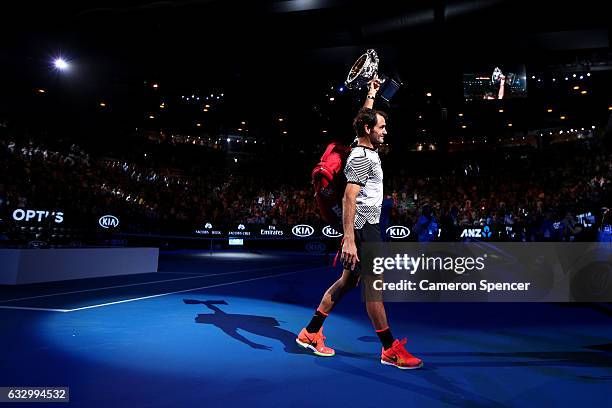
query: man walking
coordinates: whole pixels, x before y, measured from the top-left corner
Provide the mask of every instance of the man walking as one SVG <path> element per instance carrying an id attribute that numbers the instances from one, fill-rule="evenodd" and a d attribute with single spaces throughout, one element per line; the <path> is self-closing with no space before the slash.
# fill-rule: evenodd
<path id="1" fill-rule="evenodd" d="M 358 285 L 361 274 L 361 246 L 366 243 L 380 242 L 381 238 L 379 225 L 383 195 L 383 175 L 380 158 L 377 149 L 382 144 L 387 133 L 386 126 L 387 115 L 383 112 L 373 109 L 374 100 L 381 83 L 375 78 L 369 85 L 367 98 L 363 108 L 359 111 L 352 124 L 357 136 L 357 144 L 353 148 L 348 158 L 344 171 L 347 180 L 347 184 L 342 202 L 343 212 L 342 216 L 344 232 L 342 251 L 342 260 L 344 264 L 342 275 L 325 293 L 311 321 L 299 334 L 295 342 L 319 356 L 333 356 L 335 351 L 324 344 L 323 325 L 326 318 L 345 293 Z M 366 310 L 382 344 L 381 359 L 382 364 L 395 366 L 401 369 L 414 369 L 422 367 L 422 361 L 411 354 L 405 349 L 406 339 L 400 341 L 393 337 L 388 323 L 383 301 L 366 301 Z"/>

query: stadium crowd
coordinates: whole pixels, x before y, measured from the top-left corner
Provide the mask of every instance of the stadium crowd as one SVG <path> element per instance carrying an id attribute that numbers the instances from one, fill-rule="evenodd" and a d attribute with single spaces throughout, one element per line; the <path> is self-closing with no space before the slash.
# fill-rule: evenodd
<path id="1" fill-rule="evenodd" d="M 49 146 L 32 138 L 22 142 L 6 138 L 0 140 L 0 227 L 5 239 L 16 232 L 10 213 L 16 208 L 64 212 L 66 226 L 81 228 L 90 220 L 105 214 L 121 215 L 123 232 L 188 234 L 205 223 L 230 227 L 239 223 L 264 225 L 321 224 L 307 174 L 287 174 L 265 177 L 252 171 L 242 172 L 221 167 L 202 172 L 193 169 L 131 162 L 124 158 L 94 157 L 75 144 Z M 603 148 L 579 149 L 573 147 L 546 153 L 546 161 L 537 156 L 527 160 L 513 159 L 482 170 L 476 163 L 426 176 L 418 169 L 401 170 L 385 169 L 386 197 L 384 201 L 382 223 L 386 225 L 405 225 L 414 230 L 416 239 L 425 240 L 431 235 L 443 240 L 456 238 L 463 227 L 487 225 L 501 232 L 498 238 L 531 241 L 572 239 L 584 229 L 585 219 L 576 216 L 590 212 L 596 215 L 610 200 L 612 173 L 612 156 Z"/>

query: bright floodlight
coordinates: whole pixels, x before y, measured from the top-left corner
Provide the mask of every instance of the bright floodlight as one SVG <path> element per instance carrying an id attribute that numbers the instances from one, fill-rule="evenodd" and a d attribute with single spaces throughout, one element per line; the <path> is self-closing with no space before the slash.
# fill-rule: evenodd
<path id="1" fill-rule="evenodd" d="M 62 70 L 66 70 L 69 66 L 67 62 L 64 59 L 60 58 L 56 58 L 54 62 L 54 65 L 57 69 Z"/>

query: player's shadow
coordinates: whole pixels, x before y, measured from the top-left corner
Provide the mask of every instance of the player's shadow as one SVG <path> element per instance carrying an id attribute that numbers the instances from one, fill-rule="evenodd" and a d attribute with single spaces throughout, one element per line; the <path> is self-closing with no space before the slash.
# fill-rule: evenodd
<path id="1" fill-rule="evenodd" d="M 196 323 L 209 324 L 217 327 L 229 336 L 249 346 L 254 349 L 267 350 L 273 349 L 266 345 L 260 344 L 250 340 L 237 331 L 240 330 L 260 336 L 280 341 L 283 345 L 286 352 L 291 353 L 303 353 L 304 351 L 295 342 L 296 335 L 293 333 L 280 327 L 280 322 L 273 317 L 248 315 L 227 313 L 219 308 L 217 305 L 227 305 L 228 303 L 222 300 L 212 301 L 204 301 L 189 299 L 184 299 L 184 304 L 203 304 L 214 313 L 200 314 L 195 318 Z"/>
<path id="2" fill-rule="evenodd" d="M 213 300 L 203 301 L 191 299 L 183 299 L 185 304 L 203 304 L 214 313 L 200 314 L 195 318 L 196 323 L 210 324 L 217 327 L 229 336 L 249 346 L 254 349 L 267 350 L 273 350 L 270 346 L 257 343 L 250 340 L 238 332 L 239 329 L 256 335 L 276 340 L 280 342 L 284 345 L 284 351 L 288 353 L 314 355 L 297 345 L 295 341 L 297 335 L 280 327 L 280 323 L 275 317 L 234 314 L 228 313 L 220 309 L 217 305 L 229 305 L 225 300 Z M 368 356 L 344 351 L 336 349 L 336 355 L 354 358 L 368 358 Z"/>

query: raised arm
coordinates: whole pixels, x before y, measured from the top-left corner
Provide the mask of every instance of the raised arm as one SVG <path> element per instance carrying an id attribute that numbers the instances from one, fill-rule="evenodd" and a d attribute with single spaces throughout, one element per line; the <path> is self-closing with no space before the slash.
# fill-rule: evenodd
<path id="1" fill-rule="evenodd" d="M 373 109 L 374 101 L 377 93 L 380 88 L 380 81 L 376 75 L 372 80 L 368 82 L 368 91 L 363 107 L 366 108 Z"/>

